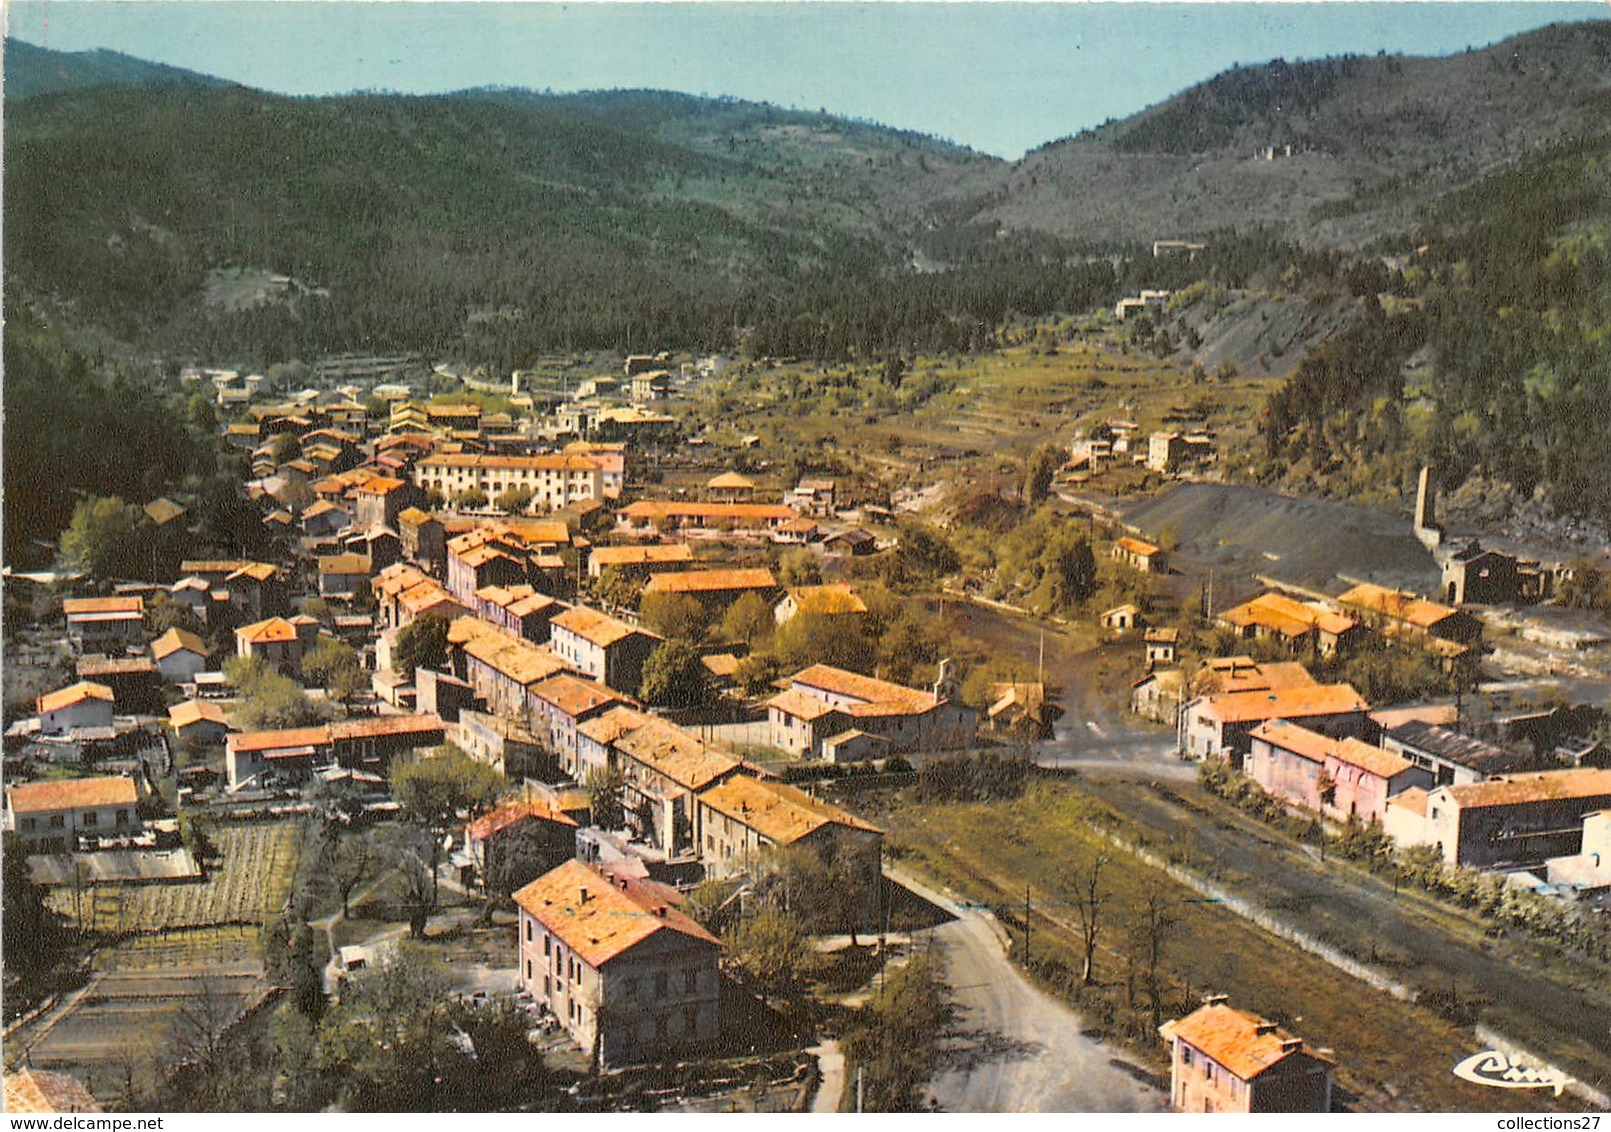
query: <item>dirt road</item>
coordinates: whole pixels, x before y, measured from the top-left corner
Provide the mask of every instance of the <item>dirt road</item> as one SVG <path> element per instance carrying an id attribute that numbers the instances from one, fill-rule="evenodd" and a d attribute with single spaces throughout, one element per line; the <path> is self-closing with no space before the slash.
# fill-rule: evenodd
<path id="1" fill-rule="evenodd" d="M 930 1097 L 940 1110 L 955 1112 L 1156 1112 L 1167 1108 L 1167 1094 L 1142 1080 L 1139 1068 L 1124 1068 L 1110 1048 L 1084 1035 L 1080 1017 L 1027 982 L 1005 954 L 1001 929 L 987 911 L 959 904 L 900 870 L 890 869 L 891 877 L 956 917 L 932 931 L 932 944 L 944 955 L 948 979 L 959 1010 L 956 1029 L 941 1070 L 930 1084 Z"/>

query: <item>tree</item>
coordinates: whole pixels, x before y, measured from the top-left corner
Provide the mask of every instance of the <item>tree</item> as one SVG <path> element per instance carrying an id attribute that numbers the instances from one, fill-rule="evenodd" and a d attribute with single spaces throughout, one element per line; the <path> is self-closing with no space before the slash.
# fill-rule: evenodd
<path id="1" fill-rule="evenodd" d="M 871 672 L 876 659 L 876 645 L 869 638 L 861 620 L 854 617 L 799 613 L 777 629 L 773 646 L 784 667 L 794 672 L 817 662 L 863 673 Z"/>
<path id="2" fill-rule="evenodd" d="M 801 974 L 807 970 L 814 956 L 800 919 L 792 913 L 767 902 L 753 915 L 740 921 L 729 931 L 724 940 L 730 957 L 744 970 L 763 1000 L 796 988 Z"/>
<path id="3" fill-rule="evenodd" d="M 1051 485 L 1056 474 L 1065 461 L 1065 453 L 1062 447 L 1052 442 L 1047 442 L 1036 449 L 1030 456 L 1026 466 L 1024 486 L 1024 502 L 1032 507 L 1044 501 L 1049 497 Z"/>
<path id="4" fill-rule="evenodd" d="M 319 1061 L 340 1087 L 340 1107 L 350 1111 L 433 1111 L 443 1106 L 439 1089 L 448 1077 L 442 1070 L 457 1056 L 445 1005 L 451 989 L 450 973 L 442 961 L 418 943 L 403 942 L 392 960 L 361 972 L 319 1031 Z"/>
<path id="5" fill-rule="evenodd" d="M 430 914 L 435 908 L 437 892 L 437 879 L 435 871 L 415 848 L 399 847 L 394 851 L 393 866 L 400 880 L 404 905 L 407 910 L 410 934 L 413 939 L 423 939 Z M 438 851 L 433 844 L 432 853 Z"/>
<path id="6" fill-rule="evenodd" d="M 1089 857 L 1075 873 L 1075 905 L 1082 948 L 1082 985 L 1089 986 L 1095 982 L 1095 958 L 1102 925 L 1102 910 L 1108 898 L 1101 884 L 1101 875 L 1109 860 L 1108 855 L 1099 852 Z"/>
<path id="7" fill-rule="evenodd" d="M 903 383 L 906 371 L 906 364 L 898 352 L 887 356 L 884 361 L 881 375 L 884 384 L 892 390 L 898 390 Z"/>
<path id="8" fill-rule="evenodd" d="M 1088 540 L 1073 533 L 1072 528 L 1066 528 L 1049 542 L 1043 557 L 1043 580 L 1039 604 L 1049 611 L 1064 611 L 1072 609 L 1089 600 L 1096 591 L 1098 574 L 1095 558 Z"/>
<path id="9" fill-rule="evenodd" d="M 200 636 L 207 628 L 189 607 L 174 600 L 166 594 L 159 592 L 148 598 L 146 609 L 146 628 L 153 637 L 158 637 L 173 629 L 180 629 Z"/>
<path id="10" fill-rule="evenodd" d="M 187 412 L 191 425 L 198 431 L 209 437 L 217 431 L 218 421 L 215 407 L 212 399 L 199 390 L 190 397 L 187 407 Z"/>
<path id="11" fill-rule="evenodd" d="M 269 668 L 258 658 L 236 656 L 225 662 L 224 675 L 237 691 L 237 703 L 231 714 L 234 724 L 244 730 L 271 730 L 311 725 L 324 721 L 330 714 L 329 705 L 313 702 L 296 682 Z"/>
<path id="12" fill-rule="evenodd" d="M 430 862 L 433 906 L 437 895 L 437 874 L 443 837 L 460 819 L 461 814 L 472 813 L 490 805 L 504 788 L 503 778 L 494 768 L 469 756 L 457 748 L 448 744 L 434 754 L 402 766 L 393 774 L 393 794 L 409 817 L 423 826 L 432 834 Z"/>
<path id="13" fill-rule="evenodd" d="M 456 508 L 473 510 L 485 508 L 488 503 L 488 497 L 485 491 L 478 487 L 469 487 L 454 493 L 452 500 Z"/>
<path id="14" fill-rule="evenodd" d="M 20 838 L 14 832 L 5 831 L 0 849 L 0 874 L 3 878 L 3 906 L 0 910 L 0 942 L 8 969 L 24 974 L 31 974 L 45 969 L 55 962 L 64 941 L 57 918 L 45 904 L 43 888 L 33 881 Z"/>
<path id="15" fill-rule="evenodd" d="M 709 703 L 711 696 L 710 677 L 696 649 L 685 640 L 672 639 L 657 647 L 644 662 L 639 693 L 643 700 L 652 705 L 686 709 L 702 707 Z"/>
<path id="16" fill-rule="evenodd" d="M 778 578 L 783 585 L 790 587 L 814 585 L 821 583 L 821 566 L 816 554 L 806 547 L 796 547 L 784 552 L 779 559 L 778 568 Z"/>
<path id="17" fill-rule="evenodd" d="M 142 526 L 143 513 L 140 507 L 116 497 L 89 496 L 76 504 L 68 527 L 61 536 L 60 553 L 65 569 L 83 571 L 98 579 L 106 579 L 138 575 L 149 566 Z"/>
<path id="18" fill-rule="evenodd" d="M 939 1059 L 939 1043 L 952 1014 L 952 1005 L 939 960 L 927 952 L 915 956 L 904 966 L 888 974 L 881 989 L 852 1016 L 841 1044 L 848 1063 L 863 1072 L 864 1104 L 868 1111 L 915 1111 L 920 1107 L 921 1093 L 933 1075 Z"/>
<path id="19" fill-rule="evenodd" d="M 1131 964 L 1139 966 L 1148 995 L 1153 1031 L 1162 1024 L 1163 996 L 1160 976 L 1163 948 L 1179 922 L 1171 909 L 1168 892 L 1163 882 L 1155 877 L 1143 884 L 1138 906 L 1133 913 L 1129 931 L 1128 950 Z"/>
<path id="20" fill-rule="evenodd" d="M 748 591 L 741 595 L 728 609 L 721 622 L 721 634 L 724 640 L 758 646 L 768 639 L 776 626 L 771 606 L 758 592 Z"/>
<path id="21" fill-rule="evenodd" d="M 592 593 L 601 603 L 618 608 L 630 608 L 637 604 L 642 585 L 634 580 L 624 571 L 618 567 L 612 566 L 603 570 L 592 584 Z"/>
<path id="22" fill-rule="evenodd" d="M 595 767 L 589 769 L 582 784 L 589 798 L 592 824 L 606 830 L 621 829 L 625 823 L 625 815 L 622 797 L 625 784 L 624 777 L 618 768 Z"/>
<path id="23" fill-rule="evenodd" d="M 311 679 L 325 689 L 331 698 L 341 701 L 349 699 L 366 685 L 364 673 L 356 651 L 349 645 L 330 637 L 322 637 L 311 652 L 302 659 L 302 672 L 305 679 Z"/>
<path id="24" fill-rule="evenodd" d="M 350 916 L 349 902 L 352 894 L 371 873 L 375 846 L 367 833 L 344 838 L 340 841 L 334 864 L 334 879 L 336 888 L 342 900 L 342 914 L 344 918 Z"/>
<path id="25" fill-rule="evenodd" d="M 394 668 L 402 677 L 411 678 L 418 667 L 438 669 L 446 662 L 450 622 L 446 617 L 432 614 L 417 618 L 399 629 L 392 655 Z"/>
<path id="26" fill-rule="evenodd" d="M 642 622 L 648 628 L 666 638 L 695 642 L 703 639 L 710 623 L 710 614 L 698 600 L 686 594 L 666 593 L 644 594 L 640 608 Z"/>
<path id="27" fill-rule="evenodd" d="M 534 490 L 529 487 L 515 487 L 502 492 L 493 500 L 494 506 L 508 514 L 512 515 L 524 512 L 529 506 L 534 496 Z"/>

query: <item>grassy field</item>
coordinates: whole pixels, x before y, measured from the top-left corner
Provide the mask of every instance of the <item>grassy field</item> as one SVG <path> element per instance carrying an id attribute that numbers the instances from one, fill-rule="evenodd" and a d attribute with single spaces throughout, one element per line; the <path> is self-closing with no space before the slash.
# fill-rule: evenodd
<path id="1" fill-rule="evenodd" d="M 1123 1027 L 1126 970 L 1124 937 L 1148 886 L 1158 885 L 1175 925 L 1162 952 L 1165 1014 L 1190 1010 L 1210 991 L 1229 994 L 1233 1003 L 1290 1026 L 1316 1047 L 1336 1051 L 1339 1085 L 1366 1111 L 1480 1111 L 1578 1107 L 1570 1096 L 1557 1100 L 1542 1091 L 1515 1092 L 1479 1088 L 1451 1076 L 1451 1066 L 1478 1048 L 1466 1030 L 1429 1009 L 1375 993 L 1320 959 L 1275 938 L 1223 908 L 1207 902 L 1132 856 L 1107 848 L 1113 858 L 1102 878 L 1110 896 L 1096 969 L 1101 986 L 1080 1005 L 1093 1022 Z M 1079 862 L 1106 847 L 1105 826 L 1126 837 L 1136 833 L 1073 786 L 1043 781 L 1015 802 L 940 806 L 899 805 L 876 818 L 890 831 L 889 853 L 977 901 L 1000 907 L 1007 921 L 1020 920 L 1027 883 L 1034 907 L 1032 947 L 1052 988 L 1078 999 L 1073 879 Z M 1163 1047 L 1155 1038 L 1133 1030 L 1138 1052 L 1159 1066 Z"/>
<path id="2" fill-rule="evenodd" d="M 300 825 L 294 821 L 220 826 L 212 835 L 220 857 L 202 882 L 140 885 L 100 885 L 83 893 L 79 902 L 84 928 L 110 933 L 168 931 L 228 925 L 260 925 L 266 915 L 280 911 L 288 895 L 299 849 Z M 66 887 L 51 891 L 50 904 L 71 922 L 76 922 L 74 893 Z"/>

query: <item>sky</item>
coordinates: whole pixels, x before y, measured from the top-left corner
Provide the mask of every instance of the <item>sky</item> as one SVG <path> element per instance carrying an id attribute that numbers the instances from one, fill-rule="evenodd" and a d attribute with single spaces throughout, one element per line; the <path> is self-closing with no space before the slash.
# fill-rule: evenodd
<path id="1" fill-rule="evenodd" d="M 1556 21 L 1611 18 L 1609 1 L 1569 3 L 1434 2 L 1184 3 L 861 3 L 802 0 L 775 3 L 327 2 L 323 0 L 13 0 L 5 6 L 9 35 L 67 52 L 103 47 L 286 94 L 314 95 L 366 90 L 431 93 L 483 86 L 515 86 L 558 91 L 651 88 L 742 98 L 866 119 L 935 135 L 1013 160 L 1034 147 L 1143 108 L 1233 65 L 1351 53 L 1450 54 Z"/>

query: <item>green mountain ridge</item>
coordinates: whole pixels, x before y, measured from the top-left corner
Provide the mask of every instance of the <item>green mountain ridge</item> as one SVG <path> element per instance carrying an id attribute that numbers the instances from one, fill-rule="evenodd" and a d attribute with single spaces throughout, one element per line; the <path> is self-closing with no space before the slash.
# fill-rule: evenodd
<path id="1" fill-rule="evenodd" d="M 7 36 L 4 45 L 4 96 L 8 101 L 48 94 L 105 86 L 134 87 L 180 82 L 188 82 L 206 86 L 233 85 L 226 80 L 104 49 L 76 52 L 60 52 Z"/>

